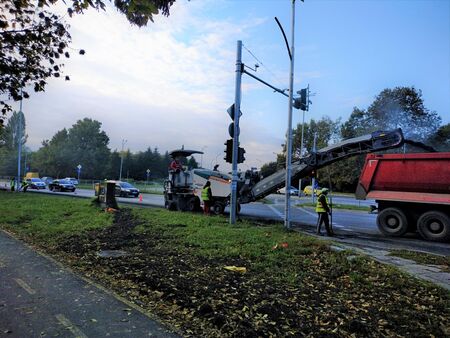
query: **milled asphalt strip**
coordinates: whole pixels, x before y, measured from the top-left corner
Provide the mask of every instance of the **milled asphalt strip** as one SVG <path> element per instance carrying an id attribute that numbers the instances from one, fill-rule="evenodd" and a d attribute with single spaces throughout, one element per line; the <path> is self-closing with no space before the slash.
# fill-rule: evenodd
<path id="1" fill-rule="evenodd" d="M 61 314 L 58 314 L 55 316 L 60 323 L 67 329 L 72 332 L 75 337 L 78 338 L 87 338 L 87 337 L 81 330 L 68 320 L 65 316 Z"/>

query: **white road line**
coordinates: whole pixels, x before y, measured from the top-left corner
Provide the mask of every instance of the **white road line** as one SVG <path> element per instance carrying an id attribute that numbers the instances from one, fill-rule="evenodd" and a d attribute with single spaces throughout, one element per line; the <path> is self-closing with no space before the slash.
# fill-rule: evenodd
<path id="1" fill-rule="evenodd" d="M 276 215 L 283 219 L 284 217 L 284 215 L 273 206 L 271 205 L 267 205 Z"/>
<path id="2" fill-rule="evenodd" d="M 27 283 L 20 279 L 14 279 L 16 283 L 20 286 L 31 295 L 34 295 L 36 293 Z"/>
<path id="3" fill-rule="evenodd" d="M 55 314 L 56 319 L 67 329 L 71 331 L 73 335 L 77 338 L 87 338 L 87 336 L 76 326 L 68 319 L 63 315 L 61 314 L 57 314 L 56 316 Z"/>
<path id="4" fill-rule="evenodd" d="M 317 213 L 312 212 L 307 210 L 303 207 L 299 207 L 299 209 L 300 209 L 306 213 L 312 216 L 316 216 L 317 218 Z"/>

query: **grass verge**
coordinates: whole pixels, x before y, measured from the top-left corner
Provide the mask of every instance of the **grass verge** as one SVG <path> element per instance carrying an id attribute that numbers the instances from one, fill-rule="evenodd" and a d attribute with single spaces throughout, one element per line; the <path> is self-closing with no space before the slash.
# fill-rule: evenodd
<path id="1" fill-rule="evenodd" d="M 329 249 L 328 243 L 297 233 L 285 232 L 279 224 L 262 224 L 245 220 L 231 227 L 225 217 L 206 217 L 196 214 L 167 211 L 163 209 L 123 209 L 111 216 L 90 205 L 88 201 L 70 198 L 0 192 L 0 227 L 6 228 L 38 246 L 66 264 L 159 316 L 165 322 L 177 327 L 184 336 L 221 337 L 317 336 L 330 337 L 429 336 L 448 336 L 450 332 L 450 294 L 434 285 L 416 280 L 392 267 L 382 265 L 364 256 L 347 259 L 348 252 L 334 252 Z M 128 256 L 113 258 L 100 258 L 97 251 L 119 249 L 128 252 Z M 244 273 L 226 269 L 227 266 L 245 268 Z"/>

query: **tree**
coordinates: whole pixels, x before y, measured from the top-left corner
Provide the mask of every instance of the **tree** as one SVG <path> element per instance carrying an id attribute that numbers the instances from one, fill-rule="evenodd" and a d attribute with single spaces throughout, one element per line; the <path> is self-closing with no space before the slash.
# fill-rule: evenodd
<path id="1" fill-rule="evenodd" d="M 435 132 L 435 133 L 430 136 L 427 142 L 437 150 L 439 151 L 443 151 L 447 152 L 450 151 L 450 123 L 447 124 L 442 126 Z"/>
<path id="2" fill-rule="evenodd" d="M 0 101 L 0 106 L 3 114 L 12 109 L 7 100 L 18 101 L 29 96 L 27 87 L 31 85 L 36 93 L 44 91 L 48 78 L 61 76 L 63 65 L 59 59 L 63 57 L 69 58 L 70 54 L 68 50 L 71 40 L 69 28 L 63 17 L 51 12 L 52 7 L 57 4 L 59 0 L 2 0 L 0 7 L 0 94 L 8 99 Z M 169 15 L 169 9 L 176 0 L 114 0 L 115 7 L 126 16 L 130 23 L 141 27 L 153 20 L 153 16 L 160 12 L 164 15 Z M 69 16 L 81 13 L 89 8 L 105 9 L 105 0 L 72 0 L 65 2 Z M 79 50 L 80 54 L 84 54 L 84 50 Z M 68 75 L 64 79 L 69 80 Z"/>
<path id="3" fill-rule="evenodd" d="M 332 140 L 336 139 L 339 134 L 339 128 L 340 120 L 334 121 L 327 116 L 321 117 L 321 119 L 317 121 L 313 119 L 308 123 L 305 123 L 304 128 L 304 153 L 310 153 L 313 151 L 314 137 L 314 133 L 317 133 L 317 139 L 316 148 L 317 150 L 321 148 L 326 147 Z M 292 148 L 293 150 L 294 160 L 301 157 L 301 144 L 302 124 L 297 124 L 297 127 L 293 131 L 293 144 Z"/>
<path id="4" fill-rule="evenodd" d="M 97 121 L 86 118 L 78 121 L 69 130 L 63 129 L 57 132 L 50 141 L 44 141 L 41 148 L 33 155 L 34 161 L 33 166 L 47 175 L 57 177 L 74 176 L 76 172 L 76 167 L 81 163 L 83 177 L 96 178 L 103 177 L 109 168 L 105 165 L 110 159 L 110 151 L 108 147 L 109 138 L 104 131 L 101 131 L 101 123 Z"/>
<path id="5" fill-rule="evenodd" d="M 18 148 L 19 142 L 23 148 L 27 140 L 27 136 L 25 130 L 26 123 L 24 114 L 21 112 L 14 112 L 9 119 L 7 125 L 3 129 L 0 135 L 0 173 L 7 175 L 14 175 L 17 171 Z"/>
<path id="6" fill-rule="evenodd" d="M 402 128 L 405 137 L 409 138 L 416 141 L 424 141 L 437 130 L 441 122 L 441 119 L 436 112 L 428 110 L 424 105 L 421 91 L 411 87 L 397 87 L 393 89 L 385 89 L 377 95 L 374 101 L 367 110 L 354 109 L 348 121 L 344 124 L 343 129 L 346 137 L 352 137 L 379 130 L 392 130 L 398 128 Z"/>
<path id="7" fill-rule="evenodd" d="M 421 91 L 411 87 L 397 87 L 393 89 L 385 89 L 376 96 L 374 101 L 366 111 L 355 106 L 349 118 L 341 127 L 341 137 L 345 139 L 359 136 L 379 130 L 392 130 L 397 128 L 401 128 L 406 138 L 416 141 L 426 142 L 431 134 L 438 138 L 431 142 L 443 142 L 437 134 L 441 119 L 436 113 L 427 109 L 424 105 Z M 365 155 L 362 155 L 337 162 L 330 166 L 329 170 L 334 188 L 340 191 L 355 191 L 358 181 L 360 173 L 364 164 Z M 445 132 L 445 125 L 440 135 L 444 138 Z"/>

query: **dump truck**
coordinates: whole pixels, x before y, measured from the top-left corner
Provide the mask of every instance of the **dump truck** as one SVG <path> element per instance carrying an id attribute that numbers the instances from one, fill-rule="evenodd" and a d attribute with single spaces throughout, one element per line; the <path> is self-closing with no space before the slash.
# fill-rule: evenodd
<path id="1" fill-rule="evenodd" d="M 357 188 L 356 193 L 356 199 L 374 199 L 378 205 L 377 225 L 381 233 L 388 236 L 398 237 L 404 235 L 408 232 L 418 232 L 424 239 L 432 241 L 450 242 L 450 152 L 435 153 L 387 154 L 383 155 L 371 154 L 367 155 Z"/>
<path id="2" fill-rule="evenodd" d="M 165 208 L 172 210 L 191 211 L 200 209 L 201 199 L 201 190 L 208 179 L 211 183 L 212 201 L 212 212 L 218 214 L 223 213 L 225 207 L 230 204 L 231 176 L 227 173 L 207 169 L 199 168 L 200 169 L 169 171 L 169 176 L 164 185 Z M 352 156 L 399 147 L 403 144 L 404 140 L 401 128 L 391 131 L 380 131 L 354 138 L 348 139 L 321 149 L 292 163 L 291 170 L 291 178 L 295 180 L 309 176 L 313 171 Z M 239 174 L 237 190 L 237 211 L 239 211 L 240 205 L 259 200 L 275 192 L 286 185 L 285 179 L 286 173 L 285 169 L 281 169 L 273 174 L 261 179 L 258 173 L 250 170 Z M 170 153 L 172 158 L 181 158 L 196 154 L 201 154 L 201 151 L 178 149 Z"/>

